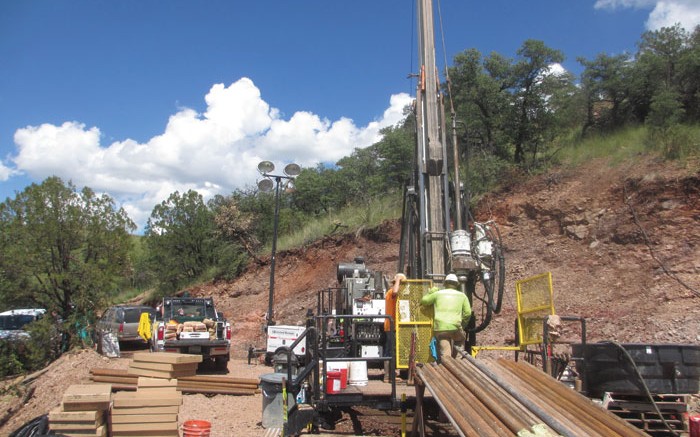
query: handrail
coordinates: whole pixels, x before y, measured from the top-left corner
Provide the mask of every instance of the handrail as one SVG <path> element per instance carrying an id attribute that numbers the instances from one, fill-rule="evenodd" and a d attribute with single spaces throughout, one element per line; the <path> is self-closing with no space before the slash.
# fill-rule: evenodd
<path id="1" fill-rule="evenodd" d="M 390 362 L 389 371 L 391 386 L 391 398 L 396 399 L 395 370 L 395 362 L 392 355 L 379 357 L 327 357 L 327 337 L 325 328 L 321 330 L 321 340 L 317 341 L 319 328 L 315 326 L 308 326 L 291 345 L 278 347 L 277 352 L 285 354 L 288 363 L 292 362 L 293 349 L 306 339 L 307 359 L 302 371 L 294 377 L 292 373 L 292 365 L 287 366 L 286 389 L 288 393 L 297 394 L 303 381 L 314 371 L 313 392 L 317 397 L 321 391 L 319 376 L 323 375 L 323 380 L 327 381 L 327 365 L 320 369 L 319 362 L 321 358 L 327 362 L 341 361 L 346 362 L 370 361 L 375 362 Z M 391 332 L 394 332 L 394 318 L 389 315 L 339 315 L 327 314 L 315 316 L 316 320 L 321 322 L 321 326 L 325 326 L 325 321 L 332 318 L 349 320 L 378 319 L 389 319 Z M 395 339 L 389 335 L 387 346 L 392 352 L 395 348 Z"/>

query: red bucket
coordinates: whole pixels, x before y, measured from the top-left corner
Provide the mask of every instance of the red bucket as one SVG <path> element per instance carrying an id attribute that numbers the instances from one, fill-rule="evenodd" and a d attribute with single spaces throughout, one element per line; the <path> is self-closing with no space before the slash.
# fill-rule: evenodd
<path id="1" fill-rule="evenodd" d="M 696 415 L 689 416 L 688 420 L 689 424 L 689 437 L 700 437 L 700 415 L 694 414 Z"/>
<path id="2" fill-rule="evenodd" d="M 189 420 L 184 422 L 183 427 L 183 437 L 210 437 L 211 424 L 210 422 L 201 420 Z"/>
<path id="3" fill-rule="evenodd" d="M 341 389 L 341 371 L 339 370 L 337 371 L 327 371 L 327 381 L 326 388 L 328 394 L 334 394 L 338 393 Z"/>
<path id="4" fill-rule="evenodd" d="M 340 380 L 341 384 L 341 389 L 346 389 L 347 387 L 348 373 L 348 367 L 339 369 L 341 376 Z"/>

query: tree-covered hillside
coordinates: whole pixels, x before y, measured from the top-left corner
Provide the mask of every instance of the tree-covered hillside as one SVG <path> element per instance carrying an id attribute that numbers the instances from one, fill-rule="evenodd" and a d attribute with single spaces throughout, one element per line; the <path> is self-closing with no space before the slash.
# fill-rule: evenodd
<path id="1" fill-rule="evenodd" d="M 643 33 L 636 53 L 600 54 L 593 59 L 578 59 L 584 70 L 579 78 L 555 68 L 566 55 L 538 40 L 526 40 L 512 58 L 496 53 L 485 55 L 471 48 L 456 56 L 442 85 L 446 106 L 446 131 L 454 119 L 456 144 L 452 144 L 452 132 L 446 132 L 447 148 L 457 147 L 463 178 L 472 200 L 504 181 L 550 166 L 592 144 L 591 139 L 607 137 L 631 128 L 641 132 L 642 149 L 671 160 L 700 156 L 700 26 L 690 33 L 677 26 Z M 0 205 L 1 250 L 0 255 L 0 295 L 5 307 L 36 306 L 56 311 L 64 321 L 64 328 L 75 339 L 79 323 L 89 324 L 96 310 L 124 297 L 124 290 L 151 290 L 156 294 L 170 293 L 202 280 L 235 278 L 248 263 L 268 252 L 274 233 L 276 194 L 248 187 L 206 201 L 198 192 L 173 193 L 153 210 L 143 237 L 128 236 L 135 228 L 124 210 L 118 209 L 109 195 L 97 195 L 88 187 L 80 189 L 53 176 L 40 184 L 34 184 Z M 367 224 L 382 201 L 397 205 L 414 169 L 415 128 L 413 108 L 407 107 L 404 122 L 384 130 L 382 140 L 336 162 L 305 169 L 279 193 L 279 236 L 290 235 L 322 219 L 328 224 L 306 238 L 314 238 L 359 222 L 340 215 L 349 209 L 362 217 L 358 225 Z"/>

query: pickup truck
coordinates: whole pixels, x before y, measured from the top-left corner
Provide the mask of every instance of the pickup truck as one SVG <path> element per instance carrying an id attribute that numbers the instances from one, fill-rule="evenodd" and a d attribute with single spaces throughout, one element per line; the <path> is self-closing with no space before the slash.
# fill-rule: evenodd
<path id="1" fill-rule="evenodd" d="M 230 358 L 231 326 L 222 315 L 215 308 L 213 298 L 177 297 L 165 297 L 152 325 L 151 350 L 158 352 L 171 352 L 202 355 L 204 359 L 210 359 L 214 361 L 217 369 L 225 371 Z"/>

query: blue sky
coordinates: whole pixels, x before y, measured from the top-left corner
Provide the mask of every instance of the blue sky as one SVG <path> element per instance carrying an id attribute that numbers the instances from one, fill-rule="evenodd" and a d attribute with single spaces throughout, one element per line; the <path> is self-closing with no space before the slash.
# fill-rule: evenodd
<path id="1" fill-rule="evenodd" d="M 406 76 L 416 70 L 414 0 L 295 1 L 183 0 L 0 0 L 0 199 L 13 196 L 30 184 L 54 175 L 111 195 L 140 226 L 144 224 L 154 205 L 176 190 L 196 189 L 206 197 L 255 184 L 259 160 L 272 160 L 279 166 L 293 161 L 305 166 L 334 161 L 379 140 L 378 130 L 401 119 L 401 108 L 412 100 L 414 85 Z M 679 22 L 689 29 L 700 23 L 700 0 L 440 0 L 446 51 L 437 35 L 439 65 L 465 49 L 476 48 L 485 54 L 495 51 L 511 58 L 526 39 L 539 39 L 566 55 L 564 67 L 577 75 L 581 69 L 575 58 L 634 51 L 643 31 Z"/>

